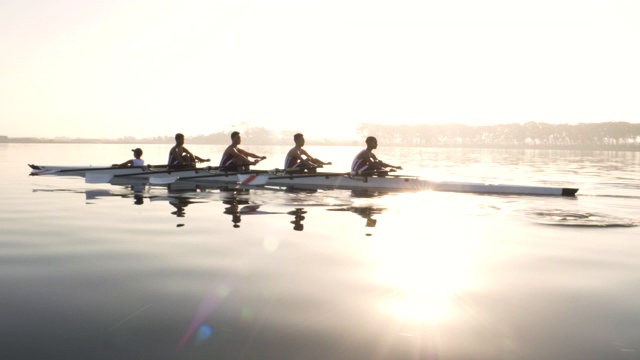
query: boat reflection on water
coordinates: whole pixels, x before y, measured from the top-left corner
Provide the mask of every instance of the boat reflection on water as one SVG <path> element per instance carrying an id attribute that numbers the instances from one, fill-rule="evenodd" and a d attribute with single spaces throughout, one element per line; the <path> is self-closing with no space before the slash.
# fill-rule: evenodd
<path id="1" fill-rule="evenodd" d="M 222 207 L 218 207 L 224 215 L 231 216 L 232 228 L 240 228 L 243 216 L 254 215 L 288 215 L 285 220 L 294 226 L 290 229 L 300 232 L 305 230 L 305 218 L 308 214 L 308 206 L 328 207 L 328 211 L 345 211 L 354 213 L 365 219 L 365 228 L 374 228 L 378 221 L 373 217 L 386 209 L 374 206 L 350 206 L 358 198 L 369 198 L 382 197 L 386 193 L 365 191 L 321 190 L 313 188 L 269 187 L 216 185 L 212 183 L 176 182 L 169 184 L 150 184 L 139 179 L 128 179 L 121 177 L 113 180 L 110 188 L 39 190 L 34 188 L 34 191 L 48 191 L 78 193 L 84 194 L 89 205 L 102 198 L 113 197 L 132 200 L 132 204 L 138 206 L 150 203 L 167 202 L 171 208 L 170 215 L 184 219 L 187 215 L 187 207 L 193 204 L 209 204 L 213 206 L 221 200 Z M 278 212 L 262 210 L 266 203 L 278 206 L 278 202 L 283 202 L 289 209 Z M 185 225 L 180 222 L 176 226 L 181 227 Z M 279 192 L 283 195 L 272 195 Z"/>
<path id="2" fill-rule="evenodd" d="M 145 182 L 118 178 L 117 182 L 111 181 L 114 186 L 112 189 L 92 189 L 84 190 L 87 201 L 108 197 L 117 197 L 133 199 L 133 205 L 141 205 L 145 204 L 145 199 L 154 202 L 167 201 L 174 209 L 169 213 L 179 218 L 186 217 L 186 207 L 191 204 L 203 202 L 194 200 L 194 194 L 200 190 L 197 186 L 189 185 L 188 187 L 183 184 L 176 185 L 172 184 L 164 185 L 150 185 Z M 183 226 L 183 224 L 178 224 L 178 226 Z"/>
<path id="3" fill-rule="evenodd" d="M 220 188 L 221 193 L 225 194 L 222 204 L 229 205 L 225 207 L 223 213 L 231 216 L 234 229 L 235 228 L 240 228 L 241 216 L 244 215 L 256 215 L 279 214 L 283 214 L 279 212 L 272 212 L 260 210 L 261 204 L 251 203 L 248 197 L 250 193 L 250 189 L 230 188 Z"/>
<path id="4" fill-rule="evenodd" d="M 133 205 L 143 205 L 145 197 L 149 197 L 148 191 L 147 187 L 143 184 L 136 184 L 134 185 L 124 186 L 120 188 L 116 189 L 97 189 L 83 190 L 85 197 L 87 201 L 96 200 L 100 198 L 107 197 L 118 197 L 130 199 L 133 198 Z"/>

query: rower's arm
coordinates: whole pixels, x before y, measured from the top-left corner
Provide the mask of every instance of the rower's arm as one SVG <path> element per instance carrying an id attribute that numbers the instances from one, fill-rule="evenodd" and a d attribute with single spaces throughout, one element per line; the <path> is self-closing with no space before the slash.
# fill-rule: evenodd
<path id="1" fill-rule="evenodd" d="M 392 168 L 400 170 L 402 170 L 402 167 L 400 166 L 396 166 L 389 164 L 386 163 L 382 161 L 378 160 L 377 160 L 380 164 L 383 167 Z"/>
<path id="2" fill-rule="evenodd" d="M 232 148 L 231 151 L 231 155 L 232 153 L 233 157 L 239 160 L 246 162 L 250 161 L 246 154 L 247 154 L 247 152 L 241 149 Z"/>
<path id="3" fill-rule="evenodd" d="M 180 164 L 185 164 L 185 162 L 182 157 L 182 153 L 181 153 L 177 150 L 179 149 L 174 147 L 174 148 L 171 149 L 172 157 L 172 158 Z M 183 153 L 184 152 L 189 153 L 188 149 L 182 148 Z"/>
<path id="4" fill-rule="evenodd" d="M 237 148 L 239 149 L 236 149 L 237 153 L 241 155 L 247 159 L 247 161 L 249 157 L 252 157 L 257 158 L 258 156 L 245 150 L 241 149 Z"/>
<path id="5" fill-rule="evenodd" d="M 266 159 L 266 156 L 261 156 L 254 154 L 242 149 L 237 149 L 238 153 L 239 153 L 248 159 L 249 157 L 263 160 Z"/>
<path id="6" fill-rule="evenodd" d="M 311 157 L 308 158 L 308 159 L 311 164 L 317 167 L 321 167 L 324 165 L 331 165 L 331 162 L 325 162 L 319 159 Z"/>
<path id="7" fill-rule="evenodd" d="M 326 165 L 330 164 L 322 161 L 322 160 L 312 157 L 306 150 L 302 149 L 301 151 L 301 155 L 304 155 L 306 158 L 307 165 L 316 166 Z M 303 159 L 300 155 L 300 160 L 304 160 Z"/>

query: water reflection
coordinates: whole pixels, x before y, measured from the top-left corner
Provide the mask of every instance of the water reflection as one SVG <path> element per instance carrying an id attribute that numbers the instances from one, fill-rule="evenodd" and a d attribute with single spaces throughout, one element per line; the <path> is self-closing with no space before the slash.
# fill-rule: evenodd
<path id="1" fill-rule="evenodd" d="M 242 215 L 257 215 L 282 214 L 278 212 L 273 212 L 260 210 L 261 204 L 252 203 L 249 199 L 250 193 L 251 190 L 247 189 L 233 188 L 221 188 L 220 191 L 224 196 L 222 203 L 227 205 L 224 209 L 223 213 L 231 216 L 231 220 L 233 228 L 240 228 L 240 224 L 242 220 Z"/>
<path id="2" fill-rule="evenodd" d="M 298 232 L 305 231 L 305 220 L 308 215 L 308 207 L 338 207 L 328 211 L 344 211 L 354 213 L 365 219 L 364 228 L 375 228 L 378 221 L 375 216 L 381 214 L 385 209 L 375 205 L 351 206 L 352 201 L 371 203 L 368 198 L 382 198 L 386 193 L 374 192 L 359 192 L 355 191 L 281 188 L 231 187 L 226 185 L 204 184 L 193 182 L 177 182 L 169 184 L 149 184 L 134 178 L 133 183 L 128 183 L 120 177 L 117 184 L 113 184 L 110 188 L 72 190 L 68 189 L 56 190 L 77 193 L 84 193 L 88 203 L 96 203 L 93 201 L 103 198 L 121 198 L 131 200 L 133 205 L 139 206 L 151 203 L 167 202 L 171 209 L 168 213 L 177 218 L 182 219 L 187 217 L 188 207 L 197 203 L 222 204 L 218 209 L 230 221 L 233 228 L 237 229 L 241 227 L 244 215 L 268 215 L 287 214 L 286 221 L 292 225 L 291 229 Z M 267 211 L 263 209 L 266 203 L 277 206 L 278 201 L 291 208 L 279 211 Z M 178 223 L 176 227 L 182 227 L 185 223 Z"/>
<path id="3" fill-rule="evenodd" d="M 381 214 L 385 209 L 381 208 L 369 207 L 351 207 L 350 210 L 355 213 L 366 219 L 365 227 L 375 227 L 377 223 L 377 220 L 372 218 L 374 214 Z"/>
<path id="4" fill-rule="evenodd" d="M 304 229 L 304 224 L 302 224 L 302 221 L 305 220 L 305 216 L 303 215 L 307 213 L 303 208 L 296 208 L 295 210 L 291 211 L 290 210 L 287 214 L 294 216 L 294 220 L 290 222 L 290 223 L 294 225 L 292 230 L 299 231 L 303 231 Z"/>
<path id="5" fill-rule="evenodd" d="M 544 170 L 558 181 L 573 170 L 590 184 L 590 195 L 571 200 L 539 198 L 436 193 L 407 194 L 368 198 L 345 191 L 320 191 L 312 195 L 258 190 L 238 197 L 248 203 L 236 203 L 236 214 L 244 228 L 236 232 L 223 200 L 233 197 L 217 190 L 170 194 L 166 187 L 146 187 L 142 193 L 129 187 L 90 185 L 112 199 L 100 198 L 85 206 L 85 183 L 36 178 L 28 179 L 46 192 L 11 198 L 17 186 L 6 191 L 3 230 L 3 308 L 16 310 L 6 313 L 7 332 L 3 358 L 45 358 L 44 350 L 68 358 L 124 358 L 146 353 L 149 358 L 237 358 L 488 359 L 507 358 L 582 359 L 630 358 L 637 354 L 638 304 L 634 293 L 638 287 L 638 228 L 574 228 L 539 224 L 601 222 L 604 215 L 637 218 L 637 199 L 605 197 L 597 194 L 636 195 L 633 173 L 600 168 L 588 172 L 591 165 L 566 156 L 546 157 L 555 167 L 519 158 L 523 171 L 515 166 L 496 167 L 509 159 L 489 158 L 476 168 L 473 160 L 463 166 L 455 162 L 473 153 L 465 151 L 451 160 L 452 168 L 438 169 L 448 150 L 424 150 L 424 168 L 436 174 L 496 177 L 536 178 Z M 182 209 L 193 231 L 181 232 L 179 240 L 162 222 L 181 222 L 168 212 L 177 210 L 164 202 L 176 195 L 207 203 Z M 264 218 L 245 217 L 242 208 L 250 204 L 285 213 Z M 140 195 L 145 206 L 130 207 Z M 73 189 L 49 193 L 52 186 Z M 375 237 L 366 238 L 362 232 L 375 232 Z"/>
<path id="6" fill-rule="evenodd" d="M 640 221 L 635 219 L 611 215 L 602 213 L 588 212 L 577 212 L 572 210 L 556 209 L 537 209 L 535 210 L 527 210 L 526 214 L 532 221 L 539 224 L 559 226 L 582 227 L 635 227 L 640 225 Z"/>
<path id="7" fill-rule="evenodd" d="M 241 220 L 240 209 L 240 204 L 249 204 L 248 200 L 244 200 L 235 198 L 223 200 L 223 204 L 230 205 L 224 208 L 224 214 L 231 215 L 232 219 L 233 227 L 239 229 Z"/>
<path id="8" fill-rule="evenodd" d="M 185 208 L 189 205 L 193 203 L 189 198 L 177 196 L 175 197 L 168 197 L 168 201 L 170 205 L 174 207 L 176 210 L 171 212 L 171 214 L 176 216 L 177 217 L 181 218 L 186 216 L 186 212 Z"/>
<path id="9" fill-rule="evenodd" d="M 351 190 L 351 193 L 352 197 L 359 198 L 370 198 L 381 197 L 390 193 L 389 192 L 377 191 L 376 191 L 368 189 L 360 189 L 358 190 Z"/>
<path id="10" fill-rule="evenodd" d="M 133 205 L 143 205 L 145 197 L 150 197 L 147 187 L 143 184 L 136 184 L 134 185 L 124 186 L 117 189 L 96 189 L 77 191 L 78 192 L 84 192 L 86 201 L 96 200 L 105 197 L 119 197 L 127 199 L 133 199 Z"/>
<path id="11" fill-rule="evenodd" d="M 127 183 L 120 179 L 116 187 L 109 189 L 94 189 L 84 190 L 85 195 L 87 200 L 95 200 L 106 197 L 117 197 L 129 199 L 133 199 L 133 205 L 145 205 L 145 198 L 152 202 L 167 201 L 172 208 L 171 215 L 181 218 L 186 217 L 186 208 L 191 204 L 200 202 L 193 199 L 194 193 L 200 190 L 198 186 L 189 185 L 185 187 L 184 185 L 177 186 L 173 184 L 165 185 L 149 185 L 143 182 L 139 182 L 129 185 L 123 185 Z M 182 224 L 177 225 L 182 227 Z"/>
<path id="12" fill-rule="evenodd" d="M 387 209 L 370 206 L 357 207 L 355 206 L 349 206 L 351 207 L 332 209 L 327 209 L 330 211 L 349 211 L 355 213 L 359 215 L 366 220 L 365 227 L 375 227 L 378 221 L 372 217 L 375 215 L 380 214 Z"/>

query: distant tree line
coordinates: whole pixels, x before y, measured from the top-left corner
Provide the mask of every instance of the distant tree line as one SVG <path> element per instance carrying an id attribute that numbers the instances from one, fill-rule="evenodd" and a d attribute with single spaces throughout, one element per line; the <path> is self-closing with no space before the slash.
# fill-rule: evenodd
<path id="1" fill-rule="evenodd" d="M 585 149 L 598 148 L 640 149 L 640 124 L 624 122 L 584 123 L 574 125 L 562 124 L 550 124 L 538 122 L 528 122 L 523 124 L 507 124 L 484 126 L 473 126 L 454 124 L 432 125 L 395 125 L 361 124 L 358 128 L 358 132 L 363 135 L 370 134 L 376 136 L 381 143 L 403 146 L 448 147 L 503 147 L 526 148 L 581 148 Z"/>
<path id="2" fill-rule="evenodd" d="M 360 137 L 351 141 L 313 138 L 313 134 L 305 134 L 309 144 L 324 145 L 362 145 L 366 136 L 376 136 L 380 143 L 390 146 L 447 147 L 488 147 L 600 149 L 640 150 L 640 124 L 624 122 L 583 123 L 574 125 L 564 124 L 550 124 L 538 122 L 529 122 L 522 124 L 507 124 L 484 126 L 474 126 L 455 124 L 429 125 L 400 125 L 360 124 L 357 130 Z M 117 139 L 77 139 L 61 138 L 52 139 L 32 138 L 10 138 L 6 136 L 0 136 L 0 143 L 117 143 L 140 144 L 174 144 L 174 134 L 140 139 L 128 136 Z M 295 131 L 282 131 L 259 127 L 247 127 L 241 131 L 244 144 L 279 145 L 291 145 Z M 187 143 L 196 144 L 230 144 L 229 132 L 218 132 L 206 135 L 187 136 Z"/>

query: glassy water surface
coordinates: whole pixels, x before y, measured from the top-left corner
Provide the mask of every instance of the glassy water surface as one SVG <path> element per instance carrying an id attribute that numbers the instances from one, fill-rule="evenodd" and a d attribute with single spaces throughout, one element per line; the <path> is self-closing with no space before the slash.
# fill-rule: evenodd
<path id="1" fill-rule="evenodd" d="M 1 358 L 130 359 L 201 359 L 210 358 L 291 359 L 635 359 L 640 357 L 640 248 L 639 244 L 640 154 L 630 152 L 399 148 L 380 148 L 376 152 L 384 161 L 403 165 L 405 173 L 428 179 L 580 187 L 576 198 L 463 194 L 438 192 L 391 193 L 362 197 L 347 191 L 226 190 L 173 186 L 87 184 L 79 177 L 29 177 L 27 163 L 58 165 L 102 165 L 126 161 L 135 145 L 2 144 L 0 158 L 4 170 L 0 216 Z M 358 147 L 308 147 L 309 153 L 333 164 L 327 171 L 347 171 Z M 269 157 L 258 166 L 264 169 L 281 167 L 287 147 L 246 146 L 246 150 Z M 169 145 L 144 146 L 146 163 L 164 164 Z M 224 146 L 191 146 L 190 151 L 217 161 Z"/>

